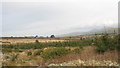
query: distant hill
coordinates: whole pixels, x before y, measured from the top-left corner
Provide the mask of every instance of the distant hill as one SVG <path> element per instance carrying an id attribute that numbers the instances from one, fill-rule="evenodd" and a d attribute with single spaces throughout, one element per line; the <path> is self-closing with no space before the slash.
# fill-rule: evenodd
<path id="1" fill-rule="evenodd" d="M 118 28 L 111 28 L 109 29 L 108 29 L 104 30 L 106 29 L 95 32 L 97 33 L 106 33 L 104 32 L 110 33 L 114 33 L 114 32 L 118 33 Z"/>
<path id="2" fill-rule="evenodd" d="M 105 32 L 109 34 L 114 33 L 114 32 L 118 34 L 118 28 L 107 28 L 106 30 L 104 29 L 96 30 L 92 30 L 88 32 L 75 32 L 66 34 L 58 35 L 58 37 L 63 37 L 70 36 L 74 36 L 87 35 L 92 35 L 105 33 Z M 120 28 L 119 27 L 119 29 L 120 29 Z"/>

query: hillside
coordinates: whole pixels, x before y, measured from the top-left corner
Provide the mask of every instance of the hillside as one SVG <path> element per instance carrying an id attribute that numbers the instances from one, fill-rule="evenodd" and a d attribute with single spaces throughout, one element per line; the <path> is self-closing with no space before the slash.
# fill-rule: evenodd
<path id="1" fill-rule="evenodd" d="M 92 30 L 88 32 L 75 32 L 66 34 L 58 35 L 58 37 L 64 37 L 69 36 L 73 36 L 86 35 L 90 35 L 101 34 L 107 32 L 109 34 L 115 33 L 118 34 L 118 28 L 108 28 L 105 30 L 106 29 L 96 30 Z"/>

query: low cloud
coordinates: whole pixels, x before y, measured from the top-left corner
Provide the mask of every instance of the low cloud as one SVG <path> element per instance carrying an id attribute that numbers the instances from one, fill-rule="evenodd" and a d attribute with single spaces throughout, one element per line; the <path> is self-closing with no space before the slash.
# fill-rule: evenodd
<path id="1" fill-rule="evenodd" d="M 85 0 L 86 1 L 80 0 L 76 0 L 66 1 L 68 0 L 60 1 L 50 0 L 50 2 L 47 0 L 45 0 L 47 2 L 42 2 L 43 0 L 40 0 L 40 2 L 7 2 L 7 0 L 3 4 L 3 36 L 12 36 L 10 35 L 16 36 L 35 35 L 48 36 L 46 35 L 56 34 L 54 35 L 64 34 L 72 32 L 84 32 L 99 28 L 103 28 L 103 26 L 114 28 L 117 27 L 118 22 L 117 19 L 117 0 L 106 0 L 108 1 L 102 0 L 91 0 L 93 1 Z"/>

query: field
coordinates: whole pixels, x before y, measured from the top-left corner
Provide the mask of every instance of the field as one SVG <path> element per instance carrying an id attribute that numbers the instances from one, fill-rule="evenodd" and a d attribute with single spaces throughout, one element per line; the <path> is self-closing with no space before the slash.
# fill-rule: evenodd
<path id="1" fill-rule="evenodd" d="M 30 39 L 26 38 L 22 39 L 21 38 L 17 38 L 11 39 L 12 38 L 2 39 L 2 50 L 3 56 L 2 65 L 5 66 L 118 66 L 118 51 L 119 53 L 118 38 L 119 38 L 117 35 L 113 36 L 104 35 L 102 36 L 97 36 L 90 38 L 79 39 L 74 38 L 70 39 L 60 38 L 61 39 L 55 38 L 49 38 L 45 39 L 35 38 Z"/>
<path id="2" fill-rule="evenodd" d="M 17 38 L 19 39 L 2 39 L 3 44 L 2 42 L 3 46 L 4 45 L 17 44 L 32 43 L 33 43 L 37 40 L 41 42 L 61 42 L 66 40 L 61 40 L 49 39 L 21 39 Z"/>

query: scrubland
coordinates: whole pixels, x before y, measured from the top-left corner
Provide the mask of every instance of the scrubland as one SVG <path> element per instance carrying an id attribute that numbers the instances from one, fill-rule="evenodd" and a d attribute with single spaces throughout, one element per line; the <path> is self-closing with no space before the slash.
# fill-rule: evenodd
<path id="1" fill-rule="evenodd" d="M 5 66 L 71 66 L 69 65 L 74 66 L 118 66 L 118 54 L 120 47 L 118 45 L 119 36 L 118 35 L 112 36 L 110 36 L 106 34 L 106 35 L 101 36 L 99 37 L 95 36 L 94 38 L 90 39 L 91 38 L 87 39 L 69 39 L 65 40 L 65 39 L 60 40 L 54 39 L 54 42 L 52 39 L 52 42 L 47 40 L 45 40 L 49 42 L 42 42 L 42 39 L 35 39 L 34 42 L 26 43 L 7 44 L 0 45 L 2 46 L 3 59 L 2 57 L 2 65 Z M 23 42 L 28 42 L 28 40 L 27 40 Z"/>

